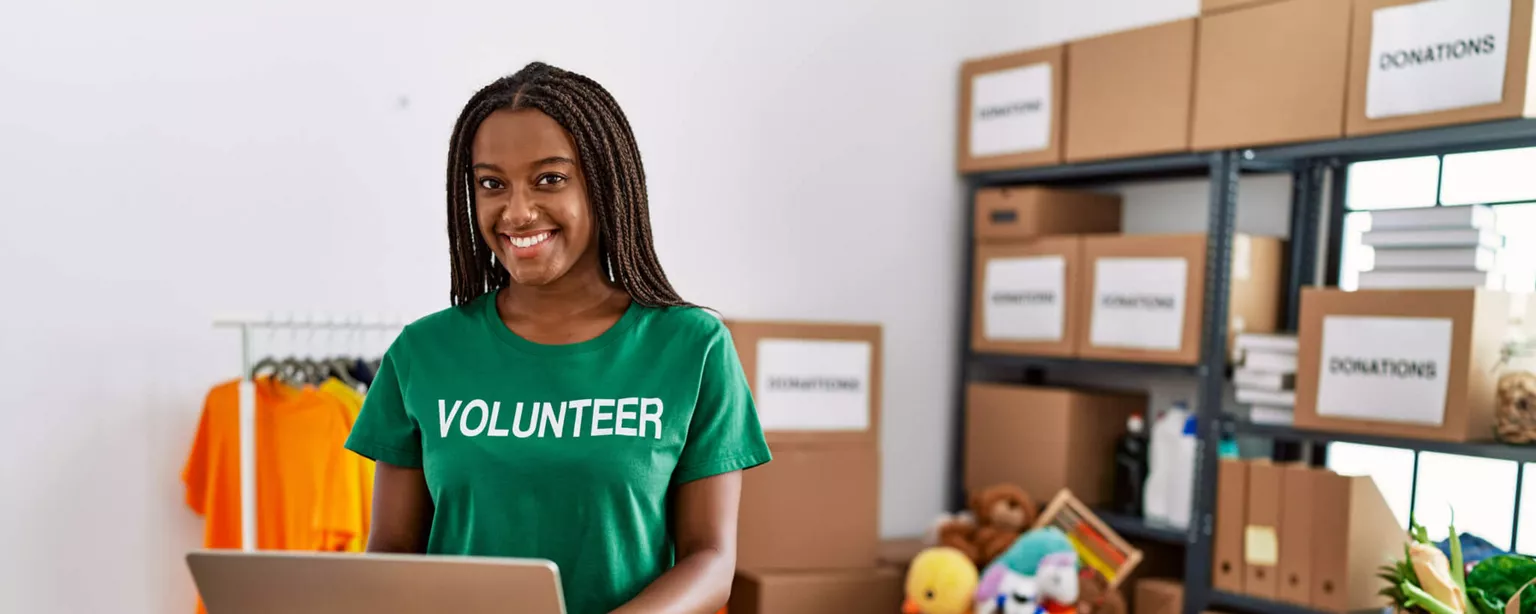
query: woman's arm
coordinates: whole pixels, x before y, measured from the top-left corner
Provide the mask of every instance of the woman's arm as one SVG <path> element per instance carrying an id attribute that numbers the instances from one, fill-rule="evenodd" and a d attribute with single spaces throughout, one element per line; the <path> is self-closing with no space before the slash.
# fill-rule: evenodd
<path id="1" fill-rule="evenodd" d="M 677 563 L 640 593 L 636 598 L 617 610 L 615 614 L 685 613 L 714 614 L 726 605 L 735 571 L 737 523 L 741 485 L 741 471 L 736 471 L 684 483 L 678 488 L 673 519 L 677 550 Z"/>
<path id="2" fill-rule="evenodd" d="M 376 466 L 372 510 L 371 527 L 367 545 L 367 552 L 402 553 L 424 553 L 433 509 L 423 470 L 400 467 L 377 461 Z"/>

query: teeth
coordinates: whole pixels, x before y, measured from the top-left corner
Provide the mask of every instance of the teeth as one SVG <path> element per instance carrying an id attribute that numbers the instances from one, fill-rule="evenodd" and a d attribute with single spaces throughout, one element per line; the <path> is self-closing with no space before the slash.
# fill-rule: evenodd
<path id="1" fill-rule="evenodd" d="M 547 231 L 536 235 L 525 237 L 509 236 L 510 241 L 515 247 L 522 248 L 528 248 L 539 244 L 545 241 L 552 235 Z"/>

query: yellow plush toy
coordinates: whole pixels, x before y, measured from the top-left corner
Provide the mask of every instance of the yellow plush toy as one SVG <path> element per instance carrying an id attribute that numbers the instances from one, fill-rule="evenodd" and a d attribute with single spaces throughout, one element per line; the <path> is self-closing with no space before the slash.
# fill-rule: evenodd
<path id="1" fill-rule="evenodd" d="M 969 557 L 958 549 L 947 547 L 933 547 L 921 551 L 908 568 L 905 589 L 906 598 L 902 610 L 904 614 L 968 614 L 971 610 L 979 579 L 979 572 Z"/>

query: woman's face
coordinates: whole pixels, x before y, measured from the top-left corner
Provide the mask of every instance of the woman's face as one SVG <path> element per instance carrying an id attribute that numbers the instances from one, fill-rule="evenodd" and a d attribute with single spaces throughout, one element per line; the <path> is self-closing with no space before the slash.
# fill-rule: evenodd
<path id="1" fill-rule="evenodd" d="M 591 213 L 580 164 L 573 141 L 560 124 L 539 110 L 496 110 L 482 122 L 471 144 L 474 208 L 483 238 L 509 273 L 513 283 L 526 286 L 541 286 L 561 278 L 579 263 L 596 268 L 597 261 Z"/>

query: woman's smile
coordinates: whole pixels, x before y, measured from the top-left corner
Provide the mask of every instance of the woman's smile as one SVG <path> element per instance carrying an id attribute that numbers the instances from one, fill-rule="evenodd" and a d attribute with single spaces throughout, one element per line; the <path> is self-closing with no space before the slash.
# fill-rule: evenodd
<path id="1" fill-rule="evenodd" d="M 501 233 L 501 237 L 504 249 L 512 259 L 531 259 L 540 256 L 548 245 L 558 236 L 558 229 L 542 229 L 544 230 L 525 231 L 514 233 Z"/>

